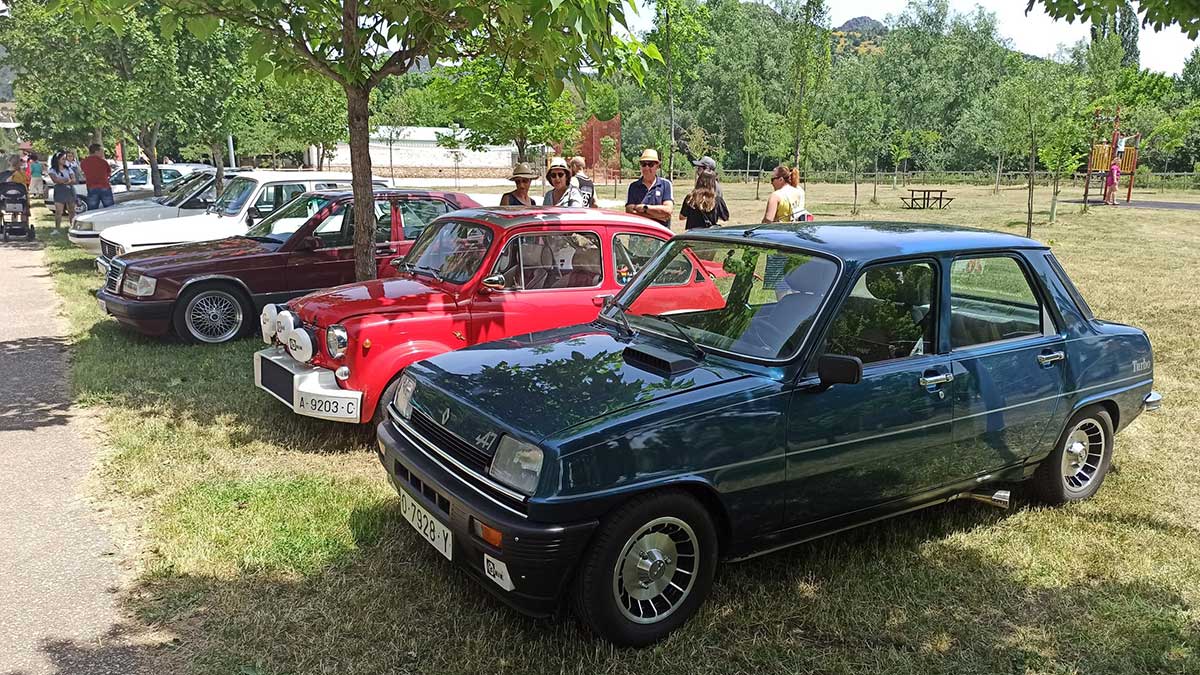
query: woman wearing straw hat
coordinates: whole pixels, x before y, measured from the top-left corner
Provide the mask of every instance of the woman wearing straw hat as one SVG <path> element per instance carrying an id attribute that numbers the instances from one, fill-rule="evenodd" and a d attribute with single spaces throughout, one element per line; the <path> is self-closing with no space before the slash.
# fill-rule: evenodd
<path id="1" fill-rule="evenodd" d="M 521 162 L 515 166 L 512 175 L 508 178 L 515 183 L 515 189 L 502 195 L 500 202 L 500 206 L 534 206 L 535 202 L 529 193 L 531 181 L 538 176 L 527 162 Z"/>
<path id="2" fill-rule="evenodd" d="M 551 189 L 544 194 L 543 206 L 575 207 L 582 207 L 586 206 L 582 193 L 570 184 L 570 169 L 564 157 L 553 157 L 550 162 L 546 176 L 551 185 Z"/>

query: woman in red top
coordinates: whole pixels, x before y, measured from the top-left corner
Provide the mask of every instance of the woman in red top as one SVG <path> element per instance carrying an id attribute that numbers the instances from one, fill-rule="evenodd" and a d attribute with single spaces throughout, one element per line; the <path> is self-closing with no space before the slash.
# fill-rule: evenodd
<path id="1" fill-rule="evenodd" d="M 1104 203 L 1110 205 L 1116 205 L 1115 197 L 1116 191 L 1120 176 L 1120 169 L 1118 160 L 1114 160 L 1111 165 L 1105 179 Z"/>

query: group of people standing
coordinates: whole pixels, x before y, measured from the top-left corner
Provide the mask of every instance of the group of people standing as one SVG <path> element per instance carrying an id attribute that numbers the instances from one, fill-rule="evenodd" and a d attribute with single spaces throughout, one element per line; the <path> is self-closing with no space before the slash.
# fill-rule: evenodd
<path id="1" fill-rule="evenodd" d="M 674 213 L 673 187 L 671 181 L 658 175 L 661 164 L 657 150 L 645 149 L 639 158 L 640 178 L 628 185 L 625 212 L 648 218 L 669 229 Z M 693 163 L 696 170 L 695 186 L 684 199 L 678 216 L 687 230 L 719 226 L 720 221 L 729 221 L 730 215 L 718 178 L 716 161 L 706 155 Z M 542 206 L 583 207 L 597 208 L 594 181 L 584 173 L 586 166 L 585 158 L 577 156 L 570 159 L 555 157 L 550 160 L 545 176 L 551 187 L 543 196 Z M 805 192 L 798 184 L 796 172 L 780 165 L 773 172 L 771 182 L 774 189 L 769 198 L 762 222 L 787 222 L 812 219 L 805 210 Z M 527 162 L 517 163 L 509 179 L 515 183 L 515 189 L 503 195 L 500 202 L 501 206 L 534 206 L 537 202 L 529 193 L 531 182 L 539 176 Z"/>
<path id="2" fill-rule="evenodd" d="M 110 180 L 111 167 L 100 144 L 92 144 L 89 148 L 89 154 L 82 161 L 78 160 L 75 152 L 70 150 L 60 150 L 53 155 L 48 165 L 43 163 L 37 153 L 25 153 L 11 157 L 7 164 L 7 170 L 0 171 L 0 182 L 14 182 L 24 185 L 30 198 L 41 198 L 45 196 L 47 187 L 51 189 L 50 198 L 54 206 L 55 228 L 60 228 L 65 214 L 69 224 L 74 222 L 76 207 L 76 197 L 75 184 L 85 183 L 87 189 L 85 202 L 90 210 L 112 206 L 115 202 Z"/>

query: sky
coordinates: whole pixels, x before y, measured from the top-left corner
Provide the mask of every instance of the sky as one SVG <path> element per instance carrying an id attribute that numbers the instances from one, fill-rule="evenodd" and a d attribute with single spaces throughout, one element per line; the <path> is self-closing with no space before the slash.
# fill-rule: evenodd
<path id="1" fill-rule="evenodd" d="M 1000 34 L 1009 39 L 1013 48 L 1031 55 L 1044 57 L 1053 56 L 1058 50 L 1059 45 L 1069 46 L 1089 35 L 1088 25 L 1052 20 L 1038 4 L 1026 17 L 1024 10 L 1026 2 L 1019 0 L 949 0 L 952 11 L 969 14 L 977 5 L 996 15 Z M 1190 40 L 1176 27 L 1167 27 L 1157 34 L 1150 28 L 1143 28 L 1139 41 L 1140 65 L 1144 68 L 1173 75 L 1180 72 L 1187 57 L 1200 42 Z M 851 18 L 865 15 L 885 23 L 887 15 L 901 13 L 906 5 L 906 0 L 829 0 L 831 23 L 835 28 Z M 631 19 L 631 28 L 640 33 L 648 28 L 653 14 L 646 0 L 638 0 L 639 16 Z"/>

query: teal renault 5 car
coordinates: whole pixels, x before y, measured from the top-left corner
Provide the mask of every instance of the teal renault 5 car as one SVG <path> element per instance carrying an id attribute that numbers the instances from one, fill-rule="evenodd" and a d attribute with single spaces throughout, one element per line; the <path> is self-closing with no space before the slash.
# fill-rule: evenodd
<path id="1" fill-rule="evenodd" d="M 1153 385 L 1151 345 L 1143 330 L 1096 318 L 1046 246 L 1030 239 L 969 229 L 901 224 L 781 224 L 688 232 L 649 258 L 618 250 L 613 258 L 641 270 L 615 298 L 595 298 L 607 306 L 595 322 L 479 345 L 420 362 L 407 369 L 385 421 L 377 428 L 379 456 L 401 497 L 401 512 L 442 555 L 467 569 L 500 598 L 527 614 L 548 615 L 566 599 L 596 633 L 618 645 L 646 645 L 685 623 L 705 600 L 718 562 L 744 559 L 872 521 L 965 496 L 1007 506 L 1007 484 L 1024 480 L 1036 496 L 1052 505 L 1086 499 L 1100 488 L 1112 459 L 1114 434 L 1161 401 Z"/>

